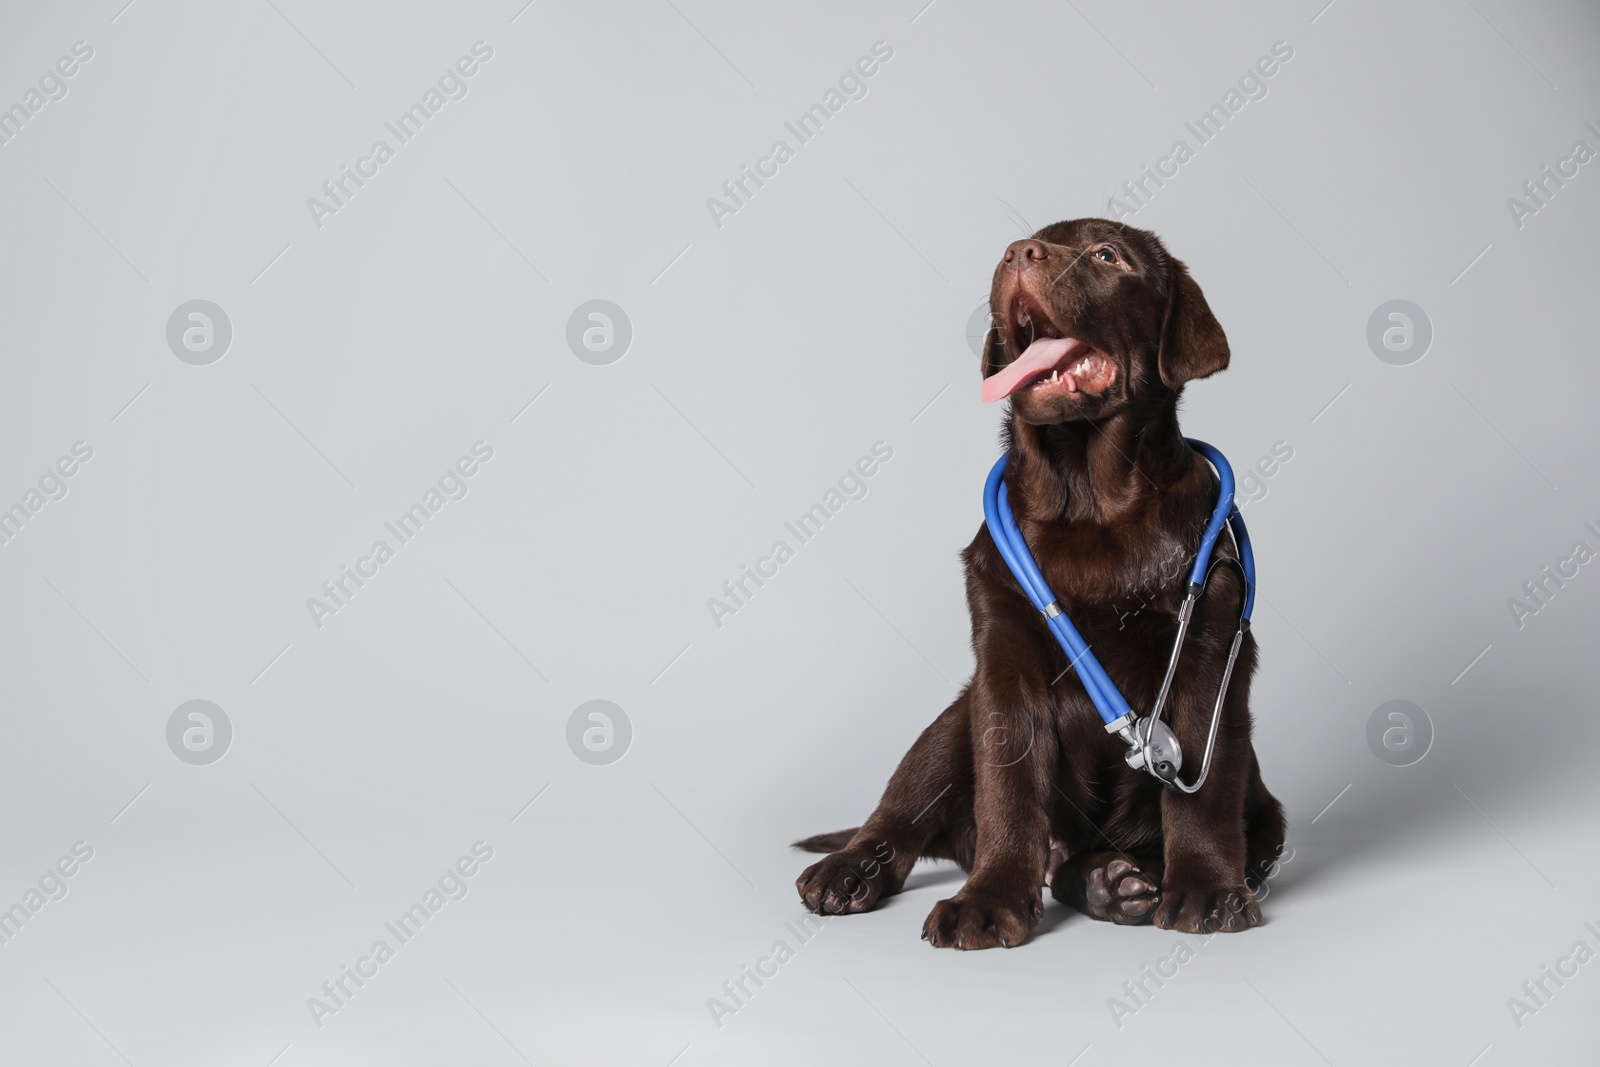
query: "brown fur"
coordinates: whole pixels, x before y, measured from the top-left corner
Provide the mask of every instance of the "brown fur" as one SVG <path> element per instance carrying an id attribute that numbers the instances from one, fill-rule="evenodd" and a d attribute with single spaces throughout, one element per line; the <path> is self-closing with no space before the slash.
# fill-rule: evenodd
<path id="1" fill-rule="evenodd" d="M 893 774 L 879 805 L 861 828 L 808 838 L 796 847 L 831 853 L 796 880 L 802 901 L 813 911 L 838 914 L 866 911 L 901 888 L 918 857 L 952 859 L 971 875 L 961 889 L 930 912 L 922 936 L 937 946 L 980 948 L 1023 943 L 1041 917 L 1045 883 L 1058 899 L 1100 919 L 1187 931 L 1244 929 L 1262 921 L 1249 881 L 1261 879 L 1284 843 L 1283 810 L 1263 784 L 1250 738 L 1249 684 L 1258 659 L 1255 639 L 1247 634 L 1228 690 L 1209 779 L 1194 796 L 1170 790 L 1124 764 L 1125 743 L 1107 732 L 1065 655 L 1016 583 L 984 527 L 963 553 L 976 669 L 964 691 L 920 736 Z M 1183 441 L 1176 412 L 1184 383 L 1226 368 L 1230 355 L 1225 335 L 1187 269 L 1152 234 L 1098 218 L 1054 224 L 1011 246 L 996 270 L 990 299 L 996 320 L 982 356 L 985 377 L 1014 360 L 1032 339 L 1016 321 L 1019 302 L 1067 336 L 1086 341 L 1113 360 L 1116 375 L 1100 395 L 1014 392 L 1004 434 L 1012 456 L 1006 476 L 1011 506 L 1044 576 L 1101 663 L 1137 711 L 1148 711 L 1166 666 L 1189 565 L 1218 494 L 1215 474 Z M 1194 779 L 1242 594 L 1237 574 L 1218 569 L 1197 610 L 1165 714 L 1187 754 L 1185 778 Z M 1215 553 L 1232 558 L 1234 548 L 1223 538 Z"/>

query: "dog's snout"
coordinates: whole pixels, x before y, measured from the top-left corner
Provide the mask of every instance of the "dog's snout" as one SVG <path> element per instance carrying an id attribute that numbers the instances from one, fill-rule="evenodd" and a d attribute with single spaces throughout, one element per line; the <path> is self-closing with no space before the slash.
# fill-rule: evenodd
<path id="1" fill-rule="evenodd" d="M 1013 242 L 1007 249 L 1004 256 L 1004 263 L 1025 267 L 1048 260 L 1049 255 L 1048 250 L 1042 242 L 1032 239 Z"/>

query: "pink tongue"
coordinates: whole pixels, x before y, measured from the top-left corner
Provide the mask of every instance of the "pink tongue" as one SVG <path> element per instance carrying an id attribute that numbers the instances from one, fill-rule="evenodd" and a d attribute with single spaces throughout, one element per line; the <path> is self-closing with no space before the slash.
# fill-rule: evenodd
<path id="1" fill-rule="evenodd" d="M 1001 400 L 1034 378 L 1050 372 L 1077 350 L 1090 348 L 1086 343 L 1070 338 L 1049 338 L 1033 341 L 1025 352 L 1009 365 L 983 381 L 982 397 L 985 404 Z"/>

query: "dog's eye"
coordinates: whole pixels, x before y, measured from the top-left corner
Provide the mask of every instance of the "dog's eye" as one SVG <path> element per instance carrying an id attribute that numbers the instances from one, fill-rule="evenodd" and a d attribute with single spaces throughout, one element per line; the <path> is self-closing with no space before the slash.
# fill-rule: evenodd
<path id="1" fill-rule="evenodd" d="M 1118 258 L 1116 252 L 1108 246 L 1100 246 L 1091 252 L 1095 257 L 1103 262 L 1110 263 L 1116 263 Z"/>

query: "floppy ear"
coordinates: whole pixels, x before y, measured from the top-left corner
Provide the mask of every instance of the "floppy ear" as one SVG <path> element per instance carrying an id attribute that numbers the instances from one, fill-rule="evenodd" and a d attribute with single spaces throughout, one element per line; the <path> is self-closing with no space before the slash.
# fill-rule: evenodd
<path id="1" fill-rule="evenodd" d="M 1206 377 L 1226 368 L 1230 359 L 1230 351 L 1224 331 L 1211 311 L 1198 285 L 1181 262 L 1172 259 L 1172 280 L 1158 357 L 1158 368 L 1163 383 L 1174 390 L 1191 380 Z"/>

